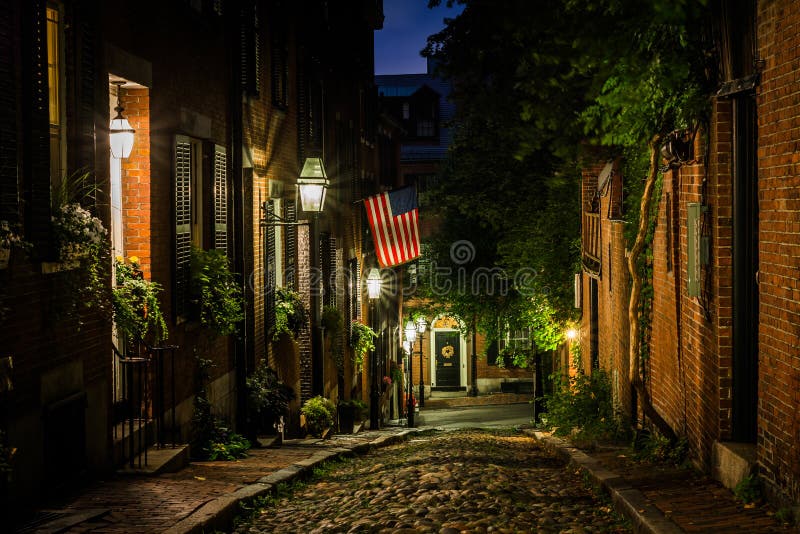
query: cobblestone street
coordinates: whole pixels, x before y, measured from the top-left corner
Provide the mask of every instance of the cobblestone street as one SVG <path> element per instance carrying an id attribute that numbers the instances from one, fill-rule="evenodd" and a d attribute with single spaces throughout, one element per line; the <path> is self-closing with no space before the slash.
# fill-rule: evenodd
<path id="1" fill-rule="evenodd" d="M 567 470 L 564 463 L 545 452 L 532 438 L 508 432 L 462 430 L 427 434 L 336 465 L 325 475 L 290 491 L 280 493 L 277 499 L 238 526 L 236 531 L 242 533 L 271 532 L 428 532 L 457 533 L 462 531 L 479 532 L 629 532 L 628 527 L 612 510 L 609 504 L 587 489 L 581 476 Z"/>

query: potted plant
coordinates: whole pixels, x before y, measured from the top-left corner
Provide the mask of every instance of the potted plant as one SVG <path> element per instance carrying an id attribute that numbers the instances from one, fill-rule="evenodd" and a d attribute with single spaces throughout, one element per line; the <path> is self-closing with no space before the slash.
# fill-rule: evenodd
<path id="1" fill-rule="evenodd" d="M 321 324 L 325 330 L 325 335 L 330 341 L 330 349 L 333 356 L 337 371 L 337 382 L 340 400 L 342 397 L 345 389 L 344 372 L 344 353 L 341 341 L 341 336 L 344 326 L 344 317 L 341 311 L 334 306 L 325 306 L 322 313 Z"/>
<path id="2" fill-rule="evenodd" d="M 248 411 L 251 430 L 256 434 L 273 434 L 277 430 L 277 426 L 280 422 L 280 418 L 287 415 L 290 402 L 295 399 L 295 394 L 292 388 L 282 382 L 274 370 L 261 361 L 246 382 L 248 393 Z"/>
<path id="3" fill-rule="evenodd" d="M 12 225 L 6 220 L 0 220 L 0 269 L 4 269 L 8 267 L 12 248 L 16 247 L 26 249 L 30 247 L 30 244 L 24 241 L 18 232 L 19 225 Z"/>
<path id="4" fill-rule="evenodd" d="M 107 282 L 110 248 L 108 241 L 108 232 L 99 218 L 92 213 L 97 205 L 96 194 L 98 190 L 91 173 L 79 171 L 62 178 L 59 183 L 52 191 L 51 219 L 52 233 L 56 247 L 56 264 L 47 262 L 41 266 L 49 272 L 71 271 L 66 280 L 66 290 L 74 295 L 68 313 L 75 316 L 83 309 L 104 313 L 108 311 L 109 303 Z"/>
<path id="5" fill-rule="evenodd" d="M 287 288 L 280 288 L 276 290 L 275 299 L 275 324 L 272 335 L 273 340 L 278 340 L 281 334 L 289 333 L 296 337 L 302 329 L 308 324 L 308 313 L 302 301 L 299 293 Z"/>
<path id="6" fill-rule="evenodd" d="M 196 313 L 201 324 L 219 335 L 224 336 L 236 333 L 238 325 L 244 318 L 244 303 L 241 289 L 237 283 L 235 276 L 230 270 L 230 262 L 224 252 L 215 249 L 205 250 L 193 247 L 191 252 L 190 269 L 191 291 Z"/>
<path id="7" fill-rule="evenodd" d="M 354 350 L 353 359 L 353 364 L 357 367 L 363 364 L 365 353 L 375 349 L 374 340 L 378 336 L 372 328 L 357 321 L 351 322 L 351 337 L 350 342 Z"/>
<path id="8" fill-rule="evenodd" d="M 340 401 L 338 405 L 339 427 L 339 432 L 350 434 L 354 432 L 355 422 L 363 419 L 364 411 L 367 407 L 366 403 L 358 399 L 353 399 Z"/>
<path id="9" fill-rule="evenodd" d="M 166 338 L 167 328 L 166 323 L 162 314 L 158 297 L 161 287 L 158 283 L 144 279 L 137 257 L 131 256 L 127 262 L 120 255 L 115 262 L 115 273 L 116 285 L 112 292 L 112 300 L 115 323 L 120 332 L 124 333 L 129 341 L 157 343 Z"/>
<path id="10" fill-rule="evenodd" d="M 306 427 L 308 431 L 312 436 L 319 437 L 324 437 L 332 426 L 336 412 L 336 406 L 328 399 L 321 396 L 317 396 L 307 400 L 301 408 L 301 414 L 305 417 Z"/>

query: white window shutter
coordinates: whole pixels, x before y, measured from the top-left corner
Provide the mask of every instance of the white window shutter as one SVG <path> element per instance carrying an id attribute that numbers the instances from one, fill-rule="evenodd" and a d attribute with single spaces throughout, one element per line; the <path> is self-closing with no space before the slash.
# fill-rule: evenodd
<path id="1" fill-rule="evenodd" d="M 226 148 L 216 144 L 214 154 L 214 167 L 213 171 L 214 181 L 214 245 L 215 249 L 223 251 L 227 256 L 228 246 L 228 189 Z"/>
<path id="2" fill-rule="evenodd" d="M 192 144 L 187 136 L 175 136 L 175 159 L 174 163 L 175 185 L 175 270 L 174 291 L 175 314 L 178 318 L 185 314 L 188 297 L 190 269 L 192 208 L 191 204 L 192 162 Z"/>

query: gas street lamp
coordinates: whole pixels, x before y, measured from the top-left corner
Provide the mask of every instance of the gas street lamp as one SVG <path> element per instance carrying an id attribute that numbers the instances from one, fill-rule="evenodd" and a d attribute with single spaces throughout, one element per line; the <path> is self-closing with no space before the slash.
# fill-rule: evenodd
<path id="1" fill-rule="evenodd" d="M 427 323 L 425 317 L 419 317 L 416 324 L 416 330 L 419 335 L 419 341 L 420 345 L 419 350 L 420 379 L 419 384 L 419 404 L 420 408 L 424 407 L 424 382 L 423 359 L 423 341 L 424 339 L 423 335 L 426 331 Z"/>
<path id="2" fill-rule="evenodd" d="M 377 430 L 379 423 L 379 407 L 380 395 L 378 379 L 377 348 L 372 351 L 370 366 L 371 372 L 370 405 L 370 430 Z M 379 269 L 372 268 L 366 280 L 367 290 L 371 308 L 371 320 L 376 328 L 380 329 L 380 324 L 377 319 L 376 304 L 379 300 L 381 292 L 382 280 Z M 380 347 L 380 339 L 378 345 Z"/>
<path id="3" fill-rule="evenodd" d="M 409 320 L 405 326 L 404 332 L 406 340 L 409 344 L 409 381 L 408 388 L 407 409 L 408 413 L 407 417 L 409 429 L 415 427 L 414 420 L 414 415 L 413 382 L 413 365 L 412 361 L 413 353 L 413 345 L 416 339 L 417 330 L 414 322 Z"/>

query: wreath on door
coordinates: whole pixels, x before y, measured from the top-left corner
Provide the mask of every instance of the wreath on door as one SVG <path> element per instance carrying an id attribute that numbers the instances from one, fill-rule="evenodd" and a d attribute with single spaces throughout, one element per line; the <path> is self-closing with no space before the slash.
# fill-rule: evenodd
<path id="1" fill-rule="evenodd" d="M 445 345 L 441 350 L 441 355 L 445 358 L 451 358 L 454 354 L 454 347 L 451 345 Z"/>

